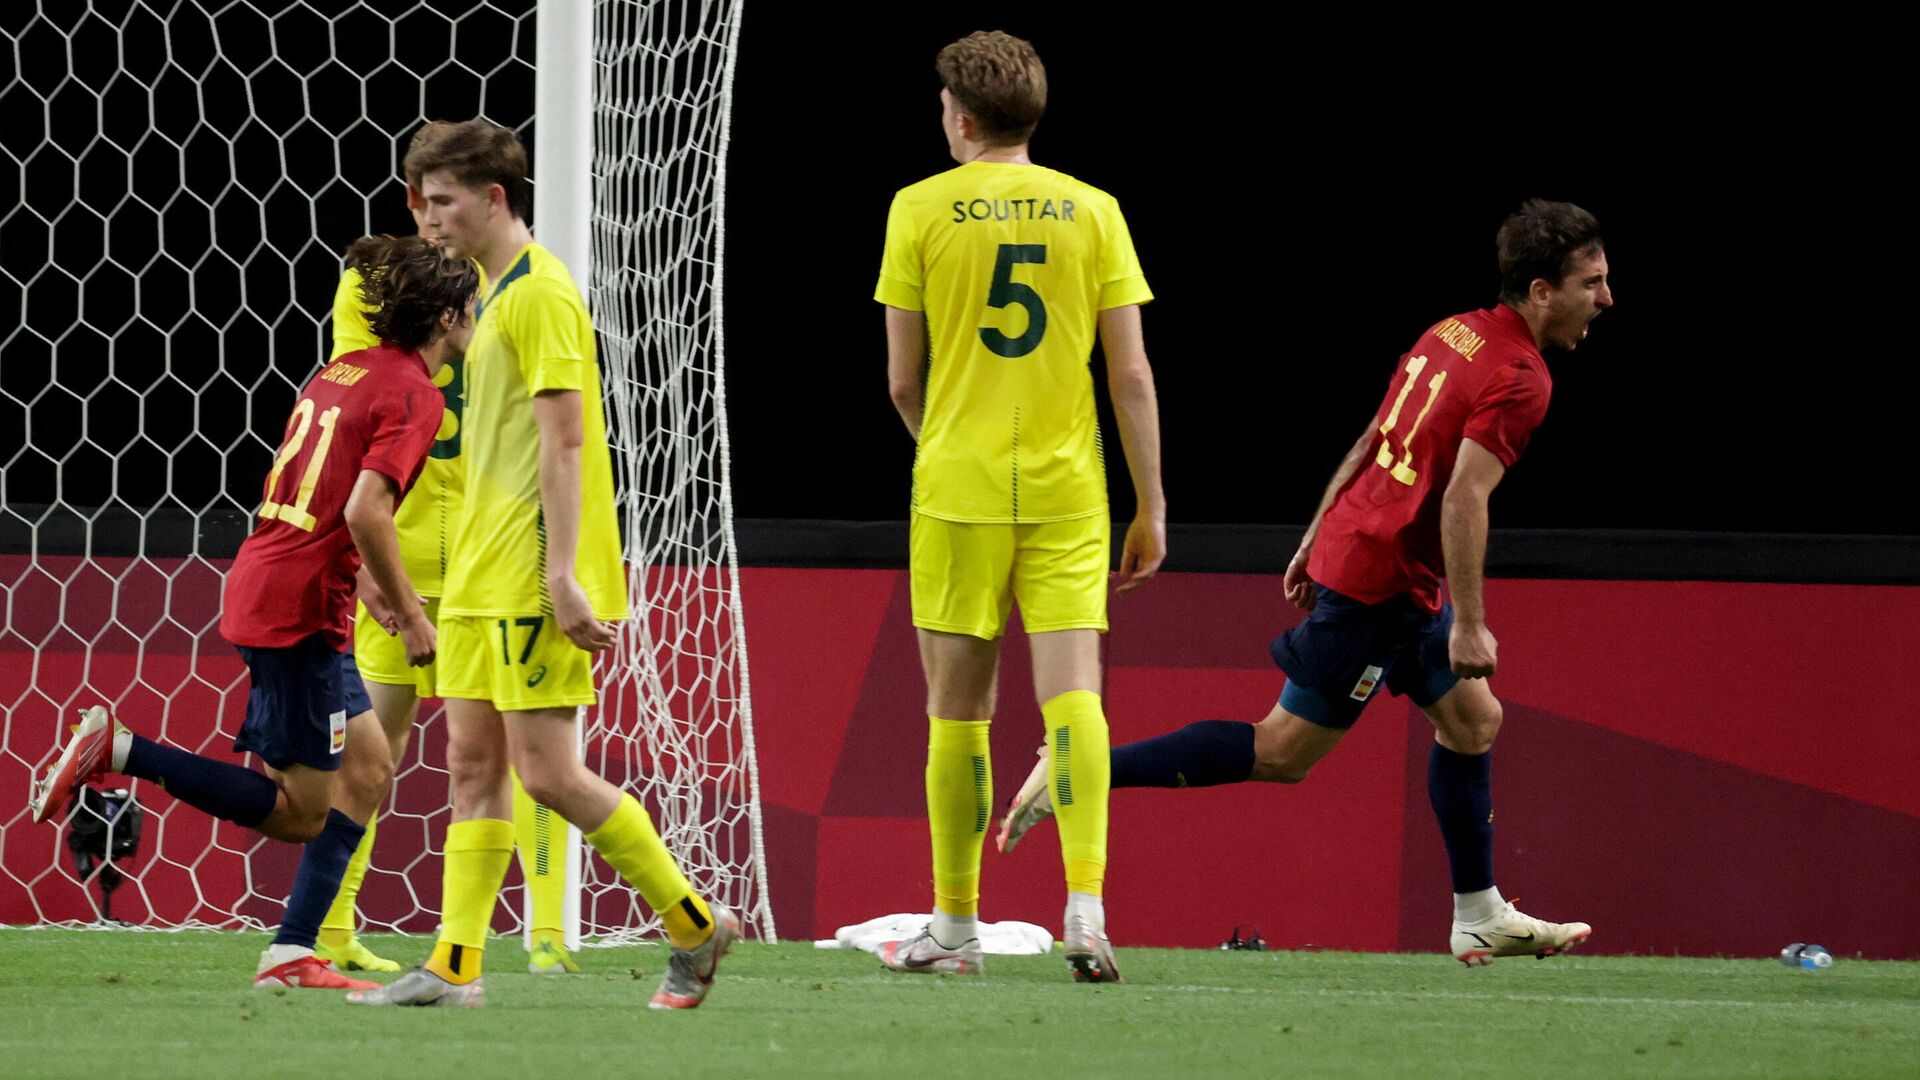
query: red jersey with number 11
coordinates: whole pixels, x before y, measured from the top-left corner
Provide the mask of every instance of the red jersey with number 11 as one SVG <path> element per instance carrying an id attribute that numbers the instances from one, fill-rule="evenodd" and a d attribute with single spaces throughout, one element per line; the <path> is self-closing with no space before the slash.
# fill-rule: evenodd
<path id="1" fill-rule="evenodd" d="M 347 652 L 352 635 L 354 579 L 361 562 L 344 518 L 345 505 L 363 469 L 390 477 L 402 497 L 419 475 L 441 422 L 445 398 L 432 382 L 420 355 L 384 345 L 347 354 L 326 365 L 301 391 L 266 482 L 255 529 L 242 545 L 226 582 L 220 631 L 233 645 L 285 648 L 319 632 L 336 651 Z"/>
<path id="2" fill-rule="evenodd" d="M 1307 568 L 1313 581 L 1365 603 L 1379 603 L 1406 592 L 1429 613 L 1441 610 L 1439 581 L 1444 572 L 1439 510 L 1463 439 L 1471 439 L 1511 468 L 1544 417 L 1551 393 L 1551 377 L 1523 317 L 1503 305 L 1448 318 L 1427 331 L 1401 361 L 1376 416 L 1374 449 L 1337 495 L 1325 516 Z"/>

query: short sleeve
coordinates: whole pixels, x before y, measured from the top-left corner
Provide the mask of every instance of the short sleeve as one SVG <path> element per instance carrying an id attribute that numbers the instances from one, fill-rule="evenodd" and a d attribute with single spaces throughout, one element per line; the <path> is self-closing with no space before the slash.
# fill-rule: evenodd
<path id="1" fill-rule="evenodd" d="M 1484 387 L 1467 419 L 1463 434 L 1499 458 L 1505 467 L 1511 467 L 1523 453 L 1534 431 L 1544 419 L 1551 394 L 1551 384 L 1545 372 L 1533 363 L 1515 363 L 1498 374 Z"/>
<path id="2" fill-rule="evenodd" d="M 435 387 L 409 389 L 387 395 L 371 411 L 375 428 L 360 469 L 378 472 L 392 479 L 398 492 L 404 494 L 418 477 L 437 436 L 445 408 L 444 395 Z"/>
<path id="3" fill-rule="evenodd" d="M 357 270 L 348 269 L 341 277 L 332 306 L 333 329 L 330 362 L 346 354 L 379 346 L 379 340 L 370 327 L 369 320 L 371 310 L 363 304 L 360 294 L 362 276 Z"/>
<path id="4" fill-rule="evenodd" d="M 1101 247 L 1098 258 L 1099 284 L 1098 311 L 1145 303 L 1154 298 L 1147 284 L 1124 217 L 1116 202 L 1108 210 L 1103 226 Z"/>
<path id="5" fill-rule="evenodd" d="M 587 385 L 585 367 L 591 354 L 590 327 L 584 303 L 576 291 L 563 281 L 543 278 L 530 278 L 518 283 L 510 310 L 505 311 L 506 333 L 512 344 L 529 394 L 553 391 L 584 390 Z"/>
<path id="6" fill-rule="evenodd" d="M 874 294 L 875 301 L 890 307 L 911 311 L 923 311 L 924 272 L 918 230 L 911 211 L 901 196 L 896 195 L 889 210 L 880 276 Z"/>

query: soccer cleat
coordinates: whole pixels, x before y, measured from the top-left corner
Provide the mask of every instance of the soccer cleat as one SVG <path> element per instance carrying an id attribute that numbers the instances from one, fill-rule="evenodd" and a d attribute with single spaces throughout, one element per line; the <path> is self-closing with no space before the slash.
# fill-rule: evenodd
<path id="1" fill-rule="evenodd" d="M 713 930 L 707 941 L 692 949 L 673 948 L 663 980 L 648 1004 L 651 1009 L 691 1009 L 700 1005 L 712 986 L 720 958 L 728 954 L 741 931 L 740 921 L 734 913 L 719 903 L 710 903 Z"/>
<path id="2" fill-rule="evenodd" d="M 537 938 L 529 955 L 528 972 L 534 974 L 579 974 L 582 970 L 562 940 L 544 936 Z"/>
<path id="3" fill-rule="evenodd" d="M 963 975 L 982 975 L 984 970 L 983 951 L 978 938 L 971 938 L 956 948 L 943 947 L 928 930 L 904 940 L 883 943 L 879 955 L 882 964 L 893 970 L 914 973 Z"/>
<path id="4" fill-rule="evenodd" d="M 288 988 L 342 990 L 374 990 L 380 988 L 380 983 L 346 977 L 333 970 L 331 961 L 311 955 L 273 966 L 268 954 L 263 953 L 260 969 L 253 982 L 256 988 Z"/>
<path id="5" fill-rule="evenodd" d="M 1075 982 L 1122 982 L 1115 960 L 1114 952 L 1108 937 L 1083 916 L 1069 916 L 1065 921 L 1063 932 L 1065 955 Z"/>
<path id="6" fill-rule="evenodd" d="M 315 945 L 315 955 L 321 959 L 332 963 L 338 970 L 345 971 L 361 970 L 388 973 L 400 972 L 403 966 L 398 963 L 378 956 L 365 946 L 356 936 L 336 947 L 321 943 Z"/>
<path id="7" fill-rule="evenodd" d="M 44 821 L 53 810 L 65 806 L 79 787 L 110 771 L 115 726 L 104 706 L 92 706 L 82 711 L 82 721 L 74 726 L 72 736 L 62 753 L 48 768 L 44 777 L 33 784 L 29 799 L 30 820 L 36 823 Z"/>
<path id="8" fill-rule="evenodd" d="M 413 968 L 392 983 L 382 987 L 375 983 L 371 989 L 358 990 L 345 996 L 349 1004 L 363 1005 L 479 1007 L 487 1004 L 483 980 L 479 978 L 464 984 L 454 984 L 423 968 Z"/>
<path id="9" fill-rule="evenodd" d="M 1487 965 L 1496 957 L 1527 955 L 1543 958 L 1559 954 L 1585 941 L 1593 931 L 1585 922 L 1553 923 L 1537 919 L 1518 911 L 1512 902 L 1507 902 L 1500 911 L 1488 919 L 1473 923 L 1453 922 L 1449 946 L 1456 959 L 1469 966 Z"/>
<path id="10" fill-rule="evenodd" d="M 1039 760 L 1011 801 L 996 838 L 997 849 L 1003 853 L 1010 853 L 1025 833 L 1035 825 L 1053 815 L 1054 809 L 1048 783 L 1049 756 L 1045 745 L 1038 750 Z"/>

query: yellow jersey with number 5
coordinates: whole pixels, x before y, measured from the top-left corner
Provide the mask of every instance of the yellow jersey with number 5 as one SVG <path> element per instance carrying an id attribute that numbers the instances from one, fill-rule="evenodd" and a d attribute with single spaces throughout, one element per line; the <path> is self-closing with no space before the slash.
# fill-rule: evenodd
<path id="1" fill-rule="evenodd" d="M 889 212 L 881 272 L 873 298 L 888 307 L 926 313 L 930 354 L 923 420 L 914 469 L 913 510 L 955 522 L 1046 522 L 1090 516 L 1107 508 L 1106 480 L 1089 363 L 1100 311 L 1152 300 L 1124 219 L 1113 196 L 1052 169 L 1025 164 L 971 162 L 898 191 Z"/>
<path id="2" fill-rule="evenodd" d="M 517 253 L 497 282 L 482 274 L 474 333 L 466 356 L 462 454 L 466 488 L 455 520 L 447 578 L 440 609 L 444 615 L 527 617 L 552 613 L 545 575 L 548 535 L 539 482 L 540 433 L 533 414 L 533 398 L 542 392 L 572 390 L 580 393 L 584 441 L 579 454 L 580 495 L 574 573 L 598 619 L 626 619 L 629 610 L 614 498 L 614 487 L 594 333 L 585 302 L 565 265 L 536 242 Z"/>
<path id="3" fill-rule="evenodd" d="M 461 357 L 450 357 L 431 378 L 444 394 L 445 404 L 437 435 L 420 477 L 396 509 L 394 519 L 405 570 L 417 594 L 431 599 L 442 595 L 453 517 L 463 489 L 460 423 L 464 393 Z M 369 312 L 360 298 L 361 274 L 349 268 L 339 282 L 333 304 L 333 341 L 329 363 L 348 353 L 376 347 L 380 342 L 368 323 Z"/>

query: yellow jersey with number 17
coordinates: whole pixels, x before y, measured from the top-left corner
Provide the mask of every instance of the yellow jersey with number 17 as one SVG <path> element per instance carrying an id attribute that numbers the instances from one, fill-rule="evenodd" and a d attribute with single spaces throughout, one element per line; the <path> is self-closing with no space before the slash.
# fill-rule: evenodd
<path id="1" fill-rule="evenodd" d="M 406 572 L 417 594 L 432 599 L 442 594 L 454 510 L 458 505 L 462 488 L 460 417 L 462 413 L 462 358 L 452 356 L 431 378 L 442 391 L 446 403 L 437 434 L 421 475 L 395 511 L 394 521 Z M 333 305 L 333 343 L 329 362 L 351 352 L 374 347 L 380 342 L 368 323 L 369 310 L 360 299 L 361 274 L 349 268 L 340 279 Z"/>
<path id="2" fill-rule="evenodd" d="M 1107 510 L 1106 480 L 1089 363 L 1100 311 L 1152 300 L 1118 202 L 1107 193 L 1049 168 L 1023 164 L 971 162 L 898 191 L 892 203 L 875 300 L 890 307 L 926 313 L 930 353 L 922 428 L 914 469 L 913 509 L 923 515 L 956 522 L 1046 522 L 1086 517 Z"/>
<path id="3" fill-rule="evenodd" d="M 456 518 L 441 614 L 471 616 L 529 616 L 552 614 L 545 582 L 547 531 L 539 484 L 540 435 L 533 413 L 533 398 L 544 391 L 579 391 L 585 439 L 579 456 L 581 485 L 575 573 L 598 619 L 623 620 L 629 613 L 594 333 L 585 303 L 565 265 L 543 246 L 530 243 L 517 254 L 496 283 L 482 273 L 474 334 L 467 353 L 462 438 L 465 490 Z"/>

